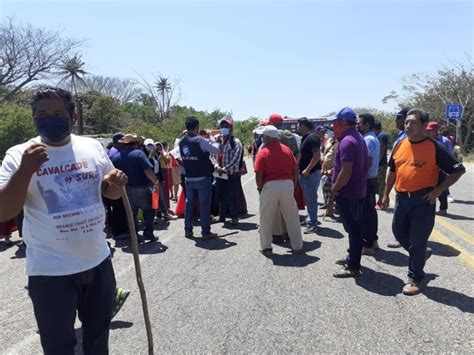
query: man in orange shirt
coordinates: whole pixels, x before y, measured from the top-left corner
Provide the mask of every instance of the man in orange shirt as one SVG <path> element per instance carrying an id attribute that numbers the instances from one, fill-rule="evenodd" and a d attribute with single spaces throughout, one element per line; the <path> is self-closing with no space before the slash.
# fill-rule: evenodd
<path id="1" fill-rule="evenodd" d="M 286 145 L 279 143 L 279 133 L 277 128 L 271 125 L 267 125 L 262 131 L 262 138 L 265 145 L 258 152 L 255 161 L 255 166 L 257 189 L 260 194 L 260 232 L 261 252 L 266 256 L 272 255 L 272 232 L 274 220 L 277 215 L 281 214 L 287 227 L 290 240 L 291 247 L 294 254 L 301 254 L 303 246 L 302 236 L 299 221 L 298 208 L 293 195 L 296 180 L 299 174 L 298 166 L 295 158 L 290 149 Z"/>
<path id="2" fill-rule="evenodd" d="M 403 288 L 403 294 L 408 295 L 415 295 L 420 292 L 425 274 L 423 270 L 426 261 L 431 255 L 431 249 L 427 248 L 427 242 L 435 224 L 435 201 L 447 188 L 455 183 L 465 172 L 464 166 L 448 153 L 441 144 L 425 136 L 428 122 L 428 115 L 420 110 L 412 109 L 407 114 L 405 125 L 407 137 L 402 139 L 395 147 L 389 162 L 389 171 L 382 203 L 386 209 L 389 204 L 389 195 L 391 190 L 395 185 L 396 195 L 396 201 L 392 226 L 392 230 L 396 239 L 409 253 L 409 268 L 408 277 L 409 281 Z M 438 183 L 438 176 L 440 169 L 449 174 L 443 182 Z"/>

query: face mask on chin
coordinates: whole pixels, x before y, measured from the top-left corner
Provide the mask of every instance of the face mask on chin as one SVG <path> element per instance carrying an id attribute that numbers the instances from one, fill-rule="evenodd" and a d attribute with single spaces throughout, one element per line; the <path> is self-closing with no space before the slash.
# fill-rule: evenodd
<path id="1" fill-rule="evenodd" d="M 49 116 L 45 117 L 39 117 L 35 118 L 35 126 L 38 133 L 44 142 L 49 143 L 58 143 L 65 139 L 65 138 L 69 136 L 71 130 L 69 117 L 60 117 Z"/>
<path id="2" fill-rule="evenodd" d="M 221 135 L 224 136 L 229 136 L 230 134 L 230 129 L 228 128 L 221 128 L 220 131 Z"/>

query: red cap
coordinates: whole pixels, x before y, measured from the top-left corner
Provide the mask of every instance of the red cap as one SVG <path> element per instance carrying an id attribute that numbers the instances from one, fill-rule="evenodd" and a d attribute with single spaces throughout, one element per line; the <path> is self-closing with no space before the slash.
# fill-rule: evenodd
<path id="1" fill-rule="evenodd" d="M 266 126 L 270 124 L 270 121 L 268 120 L 264 120 L 259 122 L 259 126 Z"/>
<path id="2" fill-rule="evenodd" d="M 429 122 L 426 129 L 429 130 L 438 130 L 439 128 L 440 127 L 438 122 L 431 121 L 433 122 Z"/>
<path id="3" fill-rule="evenodd" d="M 282 115 L 275 113 L 271 115 L 270 114 L 268 121 L 273 125 L 279 126 L 283 121 Z"/>
<path id="4" fill-rule="evenodd" d="M 233 119 L 231 118 L 224 118 L 220 120 L 219 124 L 222 124 L 223 122 L 227 123 L 230 127 L 233 127 Z"/>

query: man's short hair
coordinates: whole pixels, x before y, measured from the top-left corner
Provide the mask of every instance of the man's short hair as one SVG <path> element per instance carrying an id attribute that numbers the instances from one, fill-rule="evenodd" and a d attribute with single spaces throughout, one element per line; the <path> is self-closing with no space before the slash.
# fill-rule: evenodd
<path id="1" fill-rule="evenodd" d="M 37 102 L 44 99 L 60 99 L 64 101 L 67 112 L 71 115 L 75 112 L 75 104 L 73 99 L 71 93 L 63 89 L 55 87 L 40 87 L 35 93 L 32 98 L 30 104 L 34 115 L 36 109 L 35 107 Z"/>
<path id="2" fill-rule="evenodd" d="M 380 121 L 379 120 L 375 120 L 374 125 L 374 127 L 373 128 L 377 130 L 382 130 L 382 125 Z"/>
<path id="3" fill-rule="evenodd" d="M 418 119 L 420 120 L 422 124 L 429 122 L 429 114 L 421 110 L 417 109 L 412 109 L 407 113 L 407 117 L 411 115 L 413 115 Z"/>
<path id="4" fill-rule="evenodd" d="M 364 124 L 368 124 L 370 129 L 373 129 L 374 127 L 375 122 L 375 118 L 372 114 L 368 113 L 362 113 L 364 114 L 360 114 L 359 116 L 363 121 Z"/>
<path id="5" fill-rule="evenodd" d="M 188 131 L 192 131 L 196 129 L 199 125 L 199 120 L 194 116 L 191 116 L 187 117 L 185 122 L 185 126 Z"/>
<path id="6" fill-rule="evenodd" d="M 312 122 L 311 122 L 305 117 L 298 119 L 298 123 L 301 125 L 303 125 L 309 129 L 309 130 L 313 130 L 313 126 Z"/>
<path id="7" fill-rule="evenodd" d="M 407 116 L 409 111 L 412 109 L 408 107 L 405 108 L 401 109 L 396 115 L 396 120 L 402 119 L 406 119 Z"/>

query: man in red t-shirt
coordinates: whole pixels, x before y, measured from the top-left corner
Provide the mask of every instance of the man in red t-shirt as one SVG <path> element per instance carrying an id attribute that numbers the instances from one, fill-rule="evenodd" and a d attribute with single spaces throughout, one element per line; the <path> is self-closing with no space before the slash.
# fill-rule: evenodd
<path id="1" fill-rule="evenodd" d="M 276 216 L 281 213 L 284 219 L 288 232 L 293 253 L 298 254 L 302 253 L 303 244 L 297 205 L 293 196 L 295 183 L 299 173 L 297 162 L 294 156 L 289 148 L 278 141 L 279 134 L 277 128 L 271 125 L 267 125 L 262 131 L 262 137 L 264 145 L 257 154 L 255 161 L 255 166 L 257 189 L 260 194 L 260 231 L 261 253 L 267 256 L 272 254 L 272 227 Z"/>

